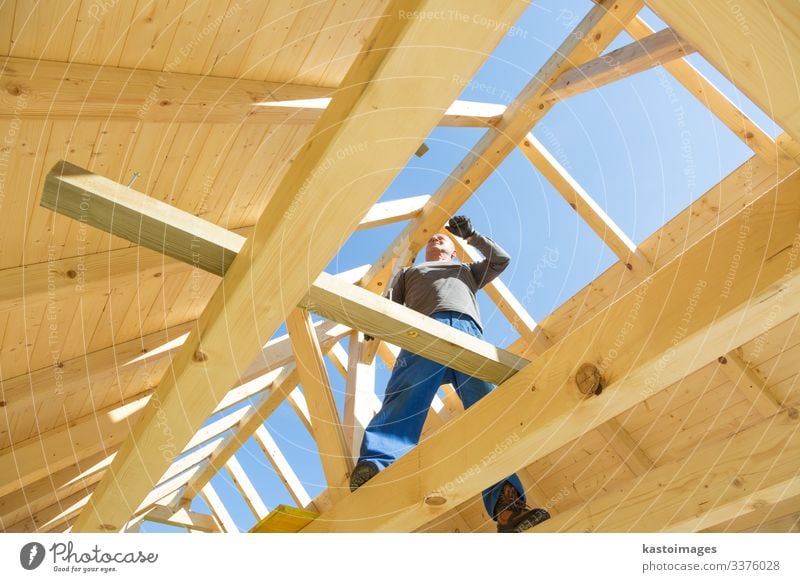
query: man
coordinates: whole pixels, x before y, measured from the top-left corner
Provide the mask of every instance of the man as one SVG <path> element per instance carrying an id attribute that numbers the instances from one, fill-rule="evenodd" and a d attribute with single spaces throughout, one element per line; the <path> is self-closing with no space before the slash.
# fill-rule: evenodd
<path id="1" fill-rule="evenodd" d="M 436 234 L 429 239 L 425 251 L 425 262 L 402 270 L 394 280 L 389 291 L 391 299 L 408 307 L 476 337 L 483 335 L 475 293 L 499 275 L 509 265 L 510 257 L 502 248 L 488 238 L 476 233 L 467 217 L 458 216 L 451 219 L 446 227 L 449 232 L 466 240 L 484 255 L 484 260 L 468 265 L 457 262 L 453 242 L 444 234 Z M 428 409 L 441 384 L 452 383 L 465 408 L 469 408 L 494 388 L 491 384 L 404 350 L 398 357 L 386 389 L 382 408 L 366 428 L 358 462 L 351 476 L 350 489 L 354 491 L 416 445 L 419 440 Z M 546 510 L 527 508 L 523 487 L 517 475 L 513 475 L 483 491 L 483 498 L 487 512 L 497 523 L 498 532 L 521 532 L 551 517 Z"/>

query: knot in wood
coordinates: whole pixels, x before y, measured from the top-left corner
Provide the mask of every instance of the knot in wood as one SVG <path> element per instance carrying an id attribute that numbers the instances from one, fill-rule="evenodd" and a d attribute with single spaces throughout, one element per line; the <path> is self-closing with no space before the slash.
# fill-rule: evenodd
<path id="1" fill-rule="evenodd" d="M 575 377 L 576 384 L 580 392 L 585 395 L 598 394 L 602 391 L 604 382 L 601 374 L 598 368 L 594 365 L 590 363 L 584 363 L 578 370 Z"/>

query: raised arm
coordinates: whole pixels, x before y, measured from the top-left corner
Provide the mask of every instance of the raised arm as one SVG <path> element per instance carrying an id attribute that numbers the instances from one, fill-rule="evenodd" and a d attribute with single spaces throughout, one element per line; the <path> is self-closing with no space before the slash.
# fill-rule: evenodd
<path id="1" fill-rule="evenodd" d="M 484 259 L 468 265 L 479 290 L 497 277 L 510 264 L 510 255 L 492 240 L 476 232 L 472 227 L 470 219 L 465 216 L 454 216 L 445 228 L 453 234 L 464 239 L 483 254 Z"/>
<path id="2" fill-rule="evenodd" d="M 480 251 L 485 256 L 483 260 L 470 264 L 469 267 L 479 289 L 493 280 L 503 272 L 509 264 L 511 259 L 507 252 L 496 243 L 489 238 L 476 232 L 466 241 Z"/>

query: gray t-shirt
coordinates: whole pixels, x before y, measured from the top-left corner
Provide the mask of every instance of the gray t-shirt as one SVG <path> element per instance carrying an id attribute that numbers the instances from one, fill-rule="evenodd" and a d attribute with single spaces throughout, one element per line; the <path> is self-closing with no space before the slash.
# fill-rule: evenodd
<path id="1" fill-rule="evenodd" d="M 441 311 L 455 311 L 471 316 L 482 329 L 475 293 L 498 276 L 509 265 L 510 257 L 501 247 L 485 236 L 475 233 L 470 239 L 470 244 L 479 250 L 484 256 L 483 260 L 466 265 L 456 261 L 433 261 L 421 263 L 401 270 L 390 287 L 392 300 L 428 316 Z"/>

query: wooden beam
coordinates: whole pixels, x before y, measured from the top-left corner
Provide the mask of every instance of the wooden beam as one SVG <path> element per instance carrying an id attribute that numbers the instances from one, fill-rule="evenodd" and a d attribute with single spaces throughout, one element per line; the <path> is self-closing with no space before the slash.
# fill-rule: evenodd
<path id="1" fill-rule="evenodd" d="M 283 482 L 291 496 L 300 508 L 308 507 L 312 502 L 302 483 L 299 479 L 274 440 L 266 428 L 262 425 L 255 430 L 254 437 L 256 441 L 272 465 L 279 479 Z"/>
<path id="2" fill-rule="evenodd" d="M 343 486 L 348 478 L 353 466 L 331 385 L 324 363 L 322 352 L 311 330 L 311 319 L 307 313 L 299 309 L 295 309 L 286 320 L 286 327 L 292 342 L 299 380 L 308 398 L 308 402 L 314 439 L 318 448 L 326 481 L 334 499 L 342 497 L 347 491 Z"/>
<path id="3" fill-rule="evenodd" d="M 158 505 L 145 514 L 143 518 L 139 520 L 154 522 L 176 527 L 182 527 L 192 530 L 211 533 L 217 533 L 219 530 L 216 520 L 210 515 L 187 510 L 186 508 L 179 508 L 176 512 L 167 506 Z"/>
<path id="4" fill-rule="evenodd" d="M 299 302 L 301 306 L 322 316 L 386 341 L 415 353 L 423 354 L 430 359 L 495 384 L 499 384 L 523 367 L 528 362 L 506 351 L 396 303 L 326 273 L 321 273 L 315 281 L 307 296 Z"/>
<path id="5" fill-rule="evenodd" d="M 374 204 L 367 213 L 360 221 L 358 229 L 363 230 L 397 222 L 409 219 L 416 217 L 430 198 L 428 195 L 417 196 L 381 202 Z"/>
<path id="6" fill-rule="evenodd" d="M 679 59 L 664 64 L 665 70 L 669 73 L 719 119 L 728 128 L 760 157 L 769 160 L 774 160 L 783 171 L 787 173 L 797 168 L 797 162 L 774 140 L 695 68 L 687 60 Z M 653 34 L 653 30 L 638 16 L 626 24 L 626 31 L 635 39 L 641 40 Z M 680 109 L 676 113 L 683 113 Z"/>
<path id="7" fill-rule="evenodd" d="M 800 493 L 800 479 L 796 470 L 800 463 L 800 433 L 796 412 L 791 419 L 788 413 L 782 413 L 720 441 L 700 446 L 688 457 L 654 469 L 639 478 L 616 484 L 610 493 L 600 493 L 583 504 L 565 511 L 530 531 L 537 533 L 565 532 L 696 532 L 755 510 L 761 505 Z"/>
<path id="8" fill-rule="evenodd" d="M 302 392 L 297 386 L 288 395 L 287 400 L 295 412 L 310 434 L 313 434 L 313 430 L 311 421 L 311 417 L 305 397 Z"/>
<path id="9" fill-rule="evenodd" d="M 222 531 L 227 533 L 240 531 L 238 527 L 223 503 L 219 497 L 211 483 L 206 483 L 200 492 L 201 495 L 214 516 Z"/>
<path id="10" fill-rule="evenodd" d="M 506 28 L 528 7 L 523 3 L 507 0 L 487 4 L 476 0 L 457 3 L 462 14 L 476 13 L 505 25 L 492 30 L 475 21 L 454 26 L 445 21 L 402 17 L 406 10 L 436 11 L 457 6 L 446 0 L 393 1 L 365 44 L 370 50 L 360 53 L 315 127 L 307 146 L 300 150 L 269 201 L 252 234 L 225 275 L 224 281 L 207 305 L 194 331 L 174 359 L 157 390 L 159 407 L 150 406 L 96 490 L 89 510 L 82 513 L 72 531 L 118 531 L 129 519 L 128 507 L 137 507 L 169 464 L 157 451 L 164 438 L 159 417 L 166 415 L 178 446 L 184 446 L 230 388 L 240 372 L 248 366 L 263 343 L 294 308 L 363 217 L 437 123 L 446 108 L 464 88 L 457 79 L 470 79 L 504 36 Z"/>
<path id="11" fill-rule="evenodd" d="M 40 205 L 116 235 L 200 269 L 221 276 L 225 273 L 244 242 L 245 238 L 207 221 L 197 222 L 194 215 L 65 161 L 61 161 L 54 166 L 46 176 Z"/>
<path id="12" fill-rule="evenodd" d="M 80 213 L 92 225 L 185 262 L 211 273 L 225 274 L 234 258 L 238 255 L 246 239 L 200 218 L 131 190 L 119 195 L 121 185 L 72 166 L 67 177 L 58 169 L 48 177 L 51 187 L 45 187 L 42 203 L 61 213 L 75 217 Z M 322 273 L 313 283 L 307 296 L 300 301 L 300 306 L 343 324 L 365 331 L 374 337 L 388 340 L 415 353 L 424 353 L 431 359 L 496 384 L 501 382 L 523 366 L 525 361 L 491 345 L 339 279 Z M 545 339 L 539 334 L 533 344 L 545 350 Z M 144 229 L 150 234 L 144 236 L 140 234 Z M 258 359 L 251 367 L 258 366 Z"/>
<path id="13" fill-rule="evenodd" d="M 241 465 L 234 454 L 224 465 L 242 495 L 246 503 L 258 520 L 264 518 L 270 512 L 261 497 Z"/>
<path id="14" fill-rule="evenodd" d="M 766 381 L 760 377 L 758 373 L 747 364 L 737 352 L 733 350 L 720 359 L 720 368 L 736 387 L 762 416 L 768 417 L 780 412 L 783 408 L 775 397 L 766 386 Z"/>
<path id="15" fill-rule="evenodd" d="M 784 493 L 778 501 L 759 500 L 765 503 L 754 503 L 752 511 L 739 515 L 734 518 L 700 530 L 701 533 L 765 532 L 778 532 L 782 533 L 795 532 L 800 532 L 800 493 L 793 495 L 788 495 Z"/>
<path id="16" fill-rule="evenodd" d="M 550 88 L 544 93 L 543 98 L 549 100 L 560 100 L 595 89 L 666 63 L 687 56 L 695 50 L 672 30 L 667 28 L 642 39 L 587 62 L 562 74 Z"/>
<path id="17" fill-rule="evenodd" d="M 26 119 L 132 121 L 182 123 L 310 123 L 315 119 L 289 114 L 280 108 L 264 107 L 258 103 L 327 97 L 334 91 L 329 88 L 178 73 L 167 71 L 154 71 L 10 57 L 1 59 L 5 84 L 16 91 L 3 91 L 0 100 L 0 116 L 8 118 L 14 108 L 12 103 L 20 93 L 26 96 L 26 106 L 21 114 Z"/>
<path id="18" fill-rule="evenodd" d="M 325 87 L 160 71 L 39 60 L 4 56 L 0 60 L 6 90 L 0 94 L 0 119 L 12 119 L 15 115 L 22 119 L 128 121 L 178 123 L 215 123 L 285 125 L 312 124 L 318 121 L 337 89 Z M 498 122 L 504 109 L 503 105 L 462 101 L 455 103 L 444 114 L 438 124 L 445 126 L 482 127 Z M 26 108 L 14 107 L 19 95 L 25 95 Z"/>
<path id="19" fill-rule="evenodd" d="M 327 354 L 327 356 L 331 362 L 341 375 L 346 378 L 349 365 L 348 356 L 348 352 L 344 350 L 345 349 L 338 342 Z"/>
<path id="20" fill-rule="evenodd" d="M 794 174 L 751 204 L 563 340 L 508 381 L 385 470 L 306 529 L 310 531 L 410 531 L 473 496 L 502 477 L 546 455 L 716 359 L 721 351 L 738 346 L 800 312 L 800 197 L 800 173 Z M 582 363 L 593 363 L 607 382 L 600 396 L 588 397 L 579 392 L 574 379 Z M 734 279 L 725 281 L 733 255 L 739 263 Z M 426 505 L 425 499 L 432 494 L 445 499 L 444 505 Z M 479 471 L 469 471 L 477 459 L 484 459 Z M 736 247 L 744 232 L 743 252 Z"/>
<path id="21" fill-rule="evenodd" d="M 643 5 L 643 0 L 604 0 L 593 7 L 586 17 L 568 34 L 567 38 L 508 107 L 497 127 L 489 129 L 433 195 L 417 219 L 412 220 L 396 238 L 364 277 L 360 284 L 373 291 L 382 292 L 396 264 L 407 265 L 418 254 L 432 234 L 440 230 L 445 223 L 484 182 L 552 107 L 555 102 L 542 99 L 544 95 L 563 73 L 599 56 L 621 31 L 625 23 L 637 14 Z"/>
<path id="22" fill-rule="evenodd" d="M 368 364 L 362 362 L 361 354 L 365 347 L 364 334 L 360 332 L 355 332 L 350 335 L 348 358 L 349 365 L 346 381 L 344 409 L 344 422 L 345 440 L 354 462 L 358 459 L 362 439 L 366 427 L 375 414 L 375 365 L 374 360 Z"/>
<path id="23" fill-rule="evenodd" d="M 646 257 L 637 248 L 635 244 L 567 171 L 530 132 L 520 144 L 520 149 L 532 164 L 553 186 L 586 223 L 606 244 L 623 263 L 639 277 L 646 276 L 652 270 L 652 266 Z"/>
<path id="24" fill-rule="evenodd" d="M 297 383 L 298 376 L 294 363 L 285 367 L 282 373 L 270 386 L 266 387 L 263 395 L 254 403 L 247 407 L 247 412 L 239 422 L 236 428 L 211 455 L 208 460 L 203 462 L 201 472 L 193 476 L 187 484 L 184 494 L 184 501 L 191 501 L 203 488 L 265 420 L 284 400 Z"/>
<path id="25" fill-rule="evenodd" d="M 800 141 L 800 104 L 797 99 L 797 84 L 788 80 L 795 79 L 796 72 L 800 67 L 800 39 L 796 33 L 800 26 L 800 6 L 793 2 L 752 2 L 735 9 L 723 2 L 708 2 L 698 3 L 691 0 L 647 0 L 647 5 L 757 105 L 789 133 L 795 141 Z"/>

